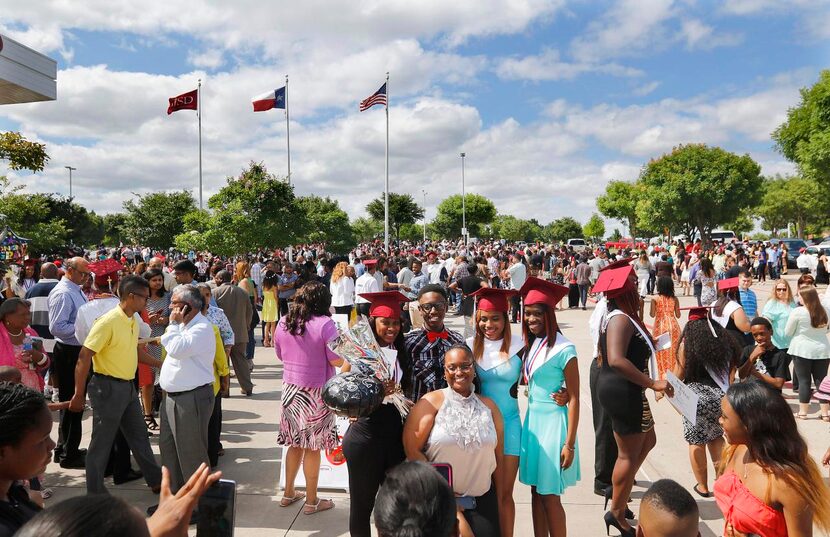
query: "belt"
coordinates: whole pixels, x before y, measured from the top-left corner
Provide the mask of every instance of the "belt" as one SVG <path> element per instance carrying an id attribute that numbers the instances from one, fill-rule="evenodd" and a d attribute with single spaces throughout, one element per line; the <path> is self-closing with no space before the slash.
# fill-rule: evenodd
<path id="1" fill-rule="evenodd" d="M 183 391 L 175 392 L 167 392 L 168 397 L 169 396 L 173 396 L 173 397 L 193 392 L 204 388 L 209 387 L 213 390 L 213 383 L 209 383 L 192 389 Z"/>
<path id="2" fill-rule="evenodd" d="M 105 378 L 109 380 L 111 380 L 124 383 L 132 383 L 134 379 L 123 379 L 100 373 L 94 372 L 93 375 L 94 376 Z"/>

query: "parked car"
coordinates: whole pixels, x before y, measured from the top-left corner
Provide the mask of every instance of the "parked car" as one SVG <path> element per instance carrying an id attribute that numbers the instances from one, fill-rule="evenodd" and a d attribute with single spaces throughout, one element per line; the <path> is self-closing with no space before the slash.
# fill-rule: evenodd
<path id="1" fill-rule="evenodd" d="M 580 238 L 572 238 L 567 240 L 567 245 L 572 247 L 575 252 L 581 252 L 587 249 L 588 247 L 587 243 L 584 239 Z"/>

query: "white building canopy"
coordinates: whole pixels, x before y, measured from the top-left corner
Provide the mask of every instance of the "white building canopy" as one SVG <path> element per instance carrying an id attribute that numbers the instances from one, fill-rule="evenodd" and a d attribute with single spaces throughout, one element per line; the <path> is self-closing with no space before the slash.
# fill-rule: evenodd
<path id="1" fill-rule="evenodd" d="M 25 46 L 3 35 L 0 35 L 0 104 L 12 104 L 42 101 L 56 100 L 56 85 L 57 65 L 56 61 Z"/>

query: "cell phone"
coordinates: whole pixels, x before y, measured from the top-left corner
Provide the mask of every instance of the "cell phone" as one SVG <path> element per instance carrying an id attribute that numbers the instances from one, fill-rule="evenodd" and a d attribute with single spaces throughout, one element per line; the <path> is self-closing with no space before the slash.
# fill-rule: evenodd
<path id="1" fill-rule="evenodd" d="M 181 310 L 180 310 L 182 315 L 186 316 L 189 312 L 190 310 L 190 306 L 187 304 L 186 304 L 182 306 Z"/>
<path id="2" fill-rule="evenodd" d="M 236 481 L 222 479 L 209 487 L 199 499 L 198 508 L 197 537 L 232 537 L 234 533 L 236 486 Z"/>
<path id="3" fill-rule="evenodd" d="M 452 473 L 452 466 L 448 463 L 432 463 L 431 465 L 435 468 L 437 472 L 443 476 L 451 488 L 453 484 Z"/>
<path id="4" fill-rule="evenodd" d="M 456 496 L 456 504 L 464 510 L 472 510 L 476 508 L 477 504 L 476 499 L 471 496 Z"/>

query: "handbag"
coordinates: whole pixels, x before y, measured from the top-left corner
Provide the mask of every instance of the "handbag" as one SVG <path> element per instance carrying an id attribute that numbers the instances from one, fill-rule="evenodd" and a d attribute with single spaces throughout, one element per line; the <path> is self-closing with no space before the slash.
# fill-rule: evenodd
<path id="1" fill-rule="evenodd" d="M 322 391 L 322 398 L 327 407 L 337 415 L 352 418 L 357 418 L 367 416 L 375 411 L 382 403 L 385 395 L 383 385 L 380 380 L 373 376 L 354 371 L 336 374 L 326 382 Z"/>

